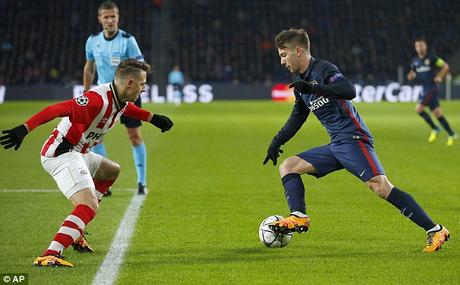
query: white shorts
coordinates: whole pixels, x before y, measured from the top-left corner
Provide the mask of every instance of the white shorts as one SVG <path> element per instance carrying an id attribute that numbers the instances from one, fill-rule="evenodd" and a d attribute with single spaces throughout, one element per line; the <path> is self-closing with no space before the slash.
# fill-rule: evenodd
<path id="1" fill-rule="evenodd" d="M 91 152 L 84 154 L 72 151 L 67 153 L 62 154 L 56 157 L 49 157 L 41 156 L 41 162 L 44 169 L 52 176 L 60 190 L 68 199 L 77 192 L 86 188 L 89 188 L 95 191 L 95 186 L 92 178 L 96 173 L 102 161 L 102 156 L 98 154 Z"/>

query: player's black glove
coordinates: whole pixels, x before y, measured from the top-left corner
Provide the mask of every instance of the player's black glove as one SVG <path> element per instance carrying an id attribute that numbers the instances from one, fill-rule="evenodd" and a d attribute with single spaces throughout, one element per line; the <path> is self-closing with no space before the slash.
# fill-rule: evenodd
<path id="1" fill-rule="evenodd" d="M 28 131 L 25 125 L 21 125 L 11 129 L 2 131 L 2 134 L 7 134 L 0 137 L 0 144 L 6 149 L 12 148 L 14 146 L 16 151 L 19 147 L 20 147 L 24 138 L 28 133 Z"/>
<path id="2" fill-rule="evenodd" d="M 160 131 L 163 133 L 170 130 L 173 126 L 173 122 L 166 116 L 161 115 L 157 114 L 154 114 L 151 120 L 149 121 L 155 126 L 162 130 Z"/>
<path id="3" fill-rule="evenodd" d="M 320 87 L 318 84 L 314 84 L 303 80 L 297 80 L 289 85 L 289 88 L 293 88 L 299 92 L 303 94 L 315 94 L 319 91 Z"/>
<path id="4" fill-rule="evenodd" d="M 72 150 L 74 146 L 74 145 L 70 143 L 64 138 L 63 137 L 62 141 L 57 147 L 54 152 L 55 156 L 59 156 L 60 155 L 68 152 Z"/>
<path id="5" fill-rule="evenodd" d="M 283 151 L 284 150 L 280 149 L 280 145 L 274 138 L 267 150 L 267 154 L 263 162 L 263 166 L 264 165 L 270 160 L 272 160 L 274 167 L 277 163 L 277 159 Z"/>

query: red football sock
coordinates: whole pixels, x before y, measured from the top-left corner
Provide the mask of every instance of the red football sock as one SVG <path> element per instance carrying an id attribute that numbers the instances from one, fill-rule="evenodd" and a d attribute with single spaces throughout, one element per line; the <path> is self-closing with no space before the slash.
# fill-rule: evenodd
<path id="1" fill-rule="evenodd" d="M 93 179 L 97 192 L 101 193 L 101 195 L 96 195 L 99 197 L 97 197 L 98 199 L 102 198 L 102 195 L 106 193 L 107 193 L 108 189 L 111 187 L 114 182 L 114 180 L 95 180 Z"/>
<path id="2" fill-rule="evenodd" d="M 95 214 L 94 210 L 87 206 L 88 205 L 78 204 L 69 216 L 65 219 L 53 240 L 46 251 L 41 256 L 52 255 L 56 255 L 60 254 L 83 234 L 85 226 L 94 218 Z"/>

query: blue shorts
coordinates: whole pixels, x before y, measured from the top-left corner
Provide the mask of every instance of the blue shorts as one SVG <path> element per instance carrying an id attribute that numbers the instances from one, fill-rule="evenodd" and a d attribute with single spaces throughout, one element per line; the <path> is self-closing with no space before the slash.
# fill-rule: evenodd
<path id="1" fill-rule="evenodd" d="M 418 102 L 423 105 L 425 106 L 429 106 L 430 110 L 434 110 L 436 108 L 440 106 L 439 101 L 439 91 L 437 87 L 436 86 L 431 88 L 426 88 L 424 87 L 422 92 L 420 93 Z"/>
<path id="2" fill-rule="evenodd" d="M 311 149 L 297 155 L 297 156 L 313 165 L 316 170 L 316 173 L 310 174 L 318 178 L 322 177 L 332 172 L 343 169 L 347 170 L 364 182 L 365 182 L 378 175 L 384 175 L 384 170 L 372 145 L 368 142 L 360 140 L 349 140 L 349 141 L 338 143 L 332 143 Z"/>

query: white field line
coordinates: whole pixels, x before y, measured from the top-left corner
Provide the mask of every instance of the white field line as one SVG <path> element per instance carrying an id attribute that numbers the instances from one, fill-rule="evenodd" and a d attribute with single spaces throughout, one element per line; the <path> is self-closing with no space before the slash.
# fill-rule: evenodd
<path id="1" fill-rule="evenodd" d="M 61 191 L 60 190 L 56 188 L 57 189 L 0 189 L 0 193 L 40 193 L 38 192 L 49 193 L 54 192 L 58 193 Z M 114 188 L 113 191 L 113 193 L 120 192 L 132 192 L 137 191 L 137 189 L 131 188 Z"/>
<path id="2" fill-rule="evenodd" d="M 143 204 L 146 195 L 140 195 L 134 194 L 132 199 L 121 221 L 110 248 L 103 262 L 100 266 L 97 272 L 92 284 L 97 285 L 104 284 L 114 284 L 115 282 L 126 251 L 130 244 L 131 237 L 134 231 L 137 220 L 139 215 L 140 209 Z"/>

